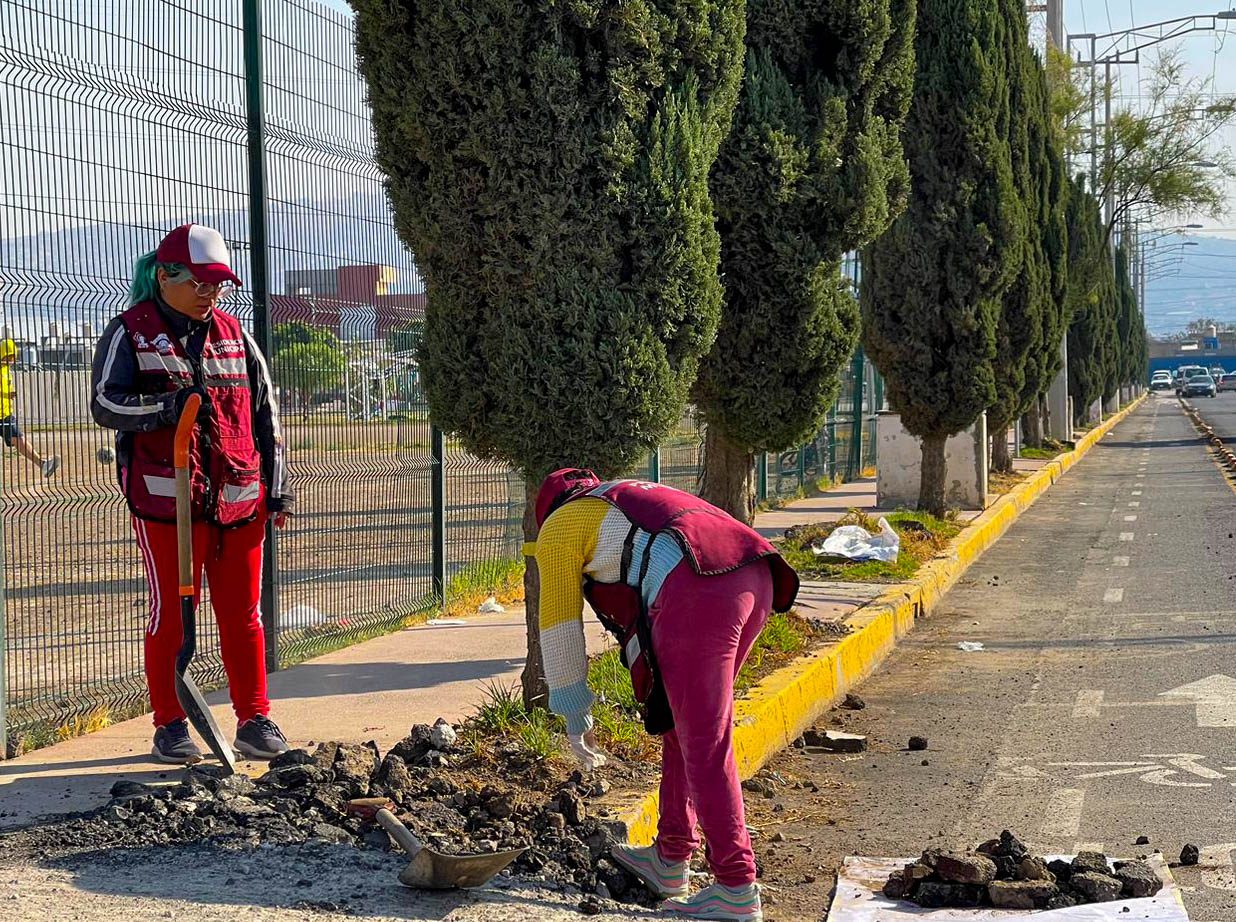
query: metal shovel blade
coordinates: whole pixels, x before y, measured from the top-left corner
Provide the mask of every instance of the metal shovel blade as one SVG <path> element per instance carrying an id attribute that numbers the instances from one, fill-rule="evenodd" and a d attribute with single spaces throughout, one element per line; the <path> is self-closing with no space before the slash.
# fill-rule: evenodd
<path id="1" fill-rule="evenodd" d="M 201 693 L 189 675 L 176 672 L 175 677 L 175 687 L 177 698 L 189 721 L 206 743 L 223 768 L 225 775 L 235 774 L 235 757 L 231 746 L 227 743 Z"/>
<path id="2" fill-rule="evenodd" d="M 426 848 L 415 835 L 388 810 L 384 808 L 376 810 L 374 818 L 412 859 L 399 876 L 400 882 L 406 886 L 423 889 L 473 888 L 482 886 L 525 852 L 524 848 L 489 854 L 458 856 L 448 856 Z"/>

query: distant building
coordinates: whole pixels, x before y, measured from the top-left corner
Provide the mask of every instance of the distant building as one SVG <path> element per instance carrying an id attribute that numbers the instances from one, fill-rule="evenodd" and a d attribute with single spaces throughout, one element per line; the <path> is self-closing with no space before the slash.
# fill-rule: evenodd
<path id="1" fill-rule="evenodd" d="M 371 264 L 343 266 L 334 269 L 290 270 L 285 275 L 284 294 L 271 296 L 271 322 L 275 324 L 297 321 L 330 330 L 346 341 L 383 339 L 394 329 L 406 323 L 425 318 L 425 293 L 388 294 L 388 289 L 396 278 L 396 270 L 387 266 Z"/>

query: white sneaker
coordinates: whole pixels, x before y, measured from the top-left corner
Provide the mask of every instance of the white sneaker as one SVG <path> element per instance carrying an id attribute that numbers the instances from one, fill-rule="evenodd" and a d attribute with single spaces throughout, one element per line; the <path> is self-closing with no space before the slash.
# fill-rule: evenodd
<path id="1" fill-rule="evenodd" d="M 762 922 L 763 918 L 759 886 L 754 883 L 738 888 L 732 888 L 715 882 L 694 895 L 669 899 L 660 906 L 661 910 L 673 912 L 688 918 L 711 920 L 725 920 L 729 922 Z"/>
<path id="2" fill-rule="evenodd" d="M 615 862 L 637 877 L 656 895 L 663 897 L 685 896 L 689 891 L 689 870 L 687 862 L 665 862 L 660 856 L 655 844 L 644 847 L 640 847 L 624 844 L 617 844 L 611 848 L 610 855 Z"/>

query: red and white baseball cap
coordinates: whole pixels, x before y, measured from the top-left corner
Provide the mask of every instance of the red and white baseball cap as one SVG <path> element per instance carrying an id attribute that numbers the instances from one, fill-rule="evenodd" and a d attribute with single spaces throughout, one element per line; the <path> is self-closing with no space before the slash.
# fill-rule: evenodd
<path id="1" fill-rule="evenodd" d="M 231 268 L 229 252 L 225 240 L 217 230 L 206 226 L 189 223 L 174 229 L 161 242 L 156 252 L 156 262 L 166 264 L 178 264 L 186 266 L 198 281 L 209 283 L 232 282 L 238 286 L 242 284 Z"/>

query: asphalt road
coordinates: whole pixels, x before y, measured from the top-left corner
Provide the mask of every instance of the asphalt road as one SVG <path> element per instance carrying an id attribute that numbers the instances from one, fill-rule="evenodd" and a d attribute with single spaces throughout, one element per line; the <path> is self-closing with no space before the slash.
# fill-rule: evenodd
<path id="1" fill-rule="evenodd" d="M 772 918 L 821 918 L 834 869 L 844 855 L 912 856 L 928 846 L 970 847 L 1009 827 L 1042 853 L 1070 853 L 1086 846 L 1129 857 L 1157 847 L 1172 861 L 1186 842 L 1203 848 L 1202 867 L 1176 871 L 1193 920 L 1236 920 L 1236 821 L 1236 496 L 1173 397 L 1155 396 L 1147 402 L 1031 508 L 859 690 L 869 707 L 845 718 L 848 728 L 871 735 L 872 750 L 857 757 L 785 754 L 772 766 L 793 778 L 814 780 L 830 798 L 826 822 L 802 795 L 787 791 L 781 808 L 790 821 L 763 830 L 784 833 L 785 845 L 760 845 L 766 883 L 781 895 Z M 1211 423 L 1236 439 L 1236 394 L 1198 403 Z M 911 734 L 929 737 L 928 752 L 906 751 Z M 960 641 L 984 643 L 983 652 L 963 653 Z M 1150 836 L 1149 848 L 1134 845 L 1140 835 Z"/>

